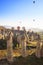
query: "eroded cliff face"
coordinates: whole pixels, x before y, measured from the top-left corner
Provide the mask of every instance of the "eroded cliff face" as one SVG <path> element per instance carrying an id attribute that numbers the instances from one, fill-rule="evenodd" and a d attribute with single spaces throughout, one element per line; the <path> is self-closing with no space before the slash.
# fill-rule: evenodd
<path id="1" fill-rule="evenodd" d="M 36 53 L 36 57 L 41 58 L 39 57 L 43 57 L 43 41 L 38 40 L 40 41 L 37 42 Z"/>
<path id="2" fill-rule="evenodd" d="M 7 40 L 7 60 L 10 62 L 14 61 L 13 60 L 13 38 L 12 40 L 13 36 L 13 33 L 11 31 L 8 36 L 9 38 Z"/>

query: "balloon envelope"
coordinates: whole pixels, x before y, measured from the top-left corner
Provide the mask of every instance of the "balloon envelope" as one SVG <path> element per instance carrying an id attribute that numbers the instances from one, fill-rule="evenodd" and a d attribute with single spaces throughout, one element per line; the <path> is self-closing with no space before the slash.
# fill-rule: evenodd
<path id="1" fill-rule="evenodd" d="M 35 4 L 35 1 L 32 2 Z"/>
<path id="2" fill-rule="evenodd" d="M 35 19 L 32 20 L 35 21 Z"/>

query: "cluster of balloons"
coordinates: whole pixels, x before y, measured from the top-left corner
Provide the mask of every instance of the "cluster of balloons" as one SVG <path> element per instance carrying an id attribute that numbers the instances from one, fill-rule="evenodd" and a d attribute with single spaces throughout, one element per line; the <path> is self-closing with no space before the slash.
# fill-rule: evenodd
<path id="1" fill-rule="evenodd" d="M 33 4 L 35 4 L 35 0 L 33 0 Z M 35 21 L 35 19 L 32 20 Z"/>

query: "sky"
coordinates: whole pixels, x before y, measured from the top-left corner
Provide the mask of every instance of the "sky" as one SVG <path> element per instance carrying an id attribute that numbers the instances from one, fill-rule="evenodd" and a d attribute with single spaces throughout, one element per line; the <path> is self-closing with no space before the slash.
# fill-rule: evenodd
<path id="1" fill-rule="evenodd" d="M 25 29 L 34 28 L 43 29 L 43 0 L 35 0 L 35 3 L 33 3 L 33 0 L 0 0 L 0 25 L 12 26 L 17 27 L 18 26 L 22 27 L 25 26 L 27 28 Z"/>

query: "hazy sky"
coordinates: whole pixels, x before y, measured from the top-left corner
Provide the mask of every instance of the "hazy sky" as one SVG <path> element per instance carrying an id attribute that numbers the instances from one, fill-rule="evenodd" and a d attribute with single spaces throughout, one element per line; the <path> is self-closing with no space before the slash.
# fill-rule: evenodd
<path id="1" fill-rule="evenodd" d="M 25 26 L 27 28 L 36 28 L 43 29 L 43 0 L 35 0 L 35 3 L 33 3 L 33 0 L 0 0 L 0 25 L 14 26 L 14 27 L 18 26 L 22 26 L 20 27 Z M 35 18 L 35 22 L 34 20 Z"/>

